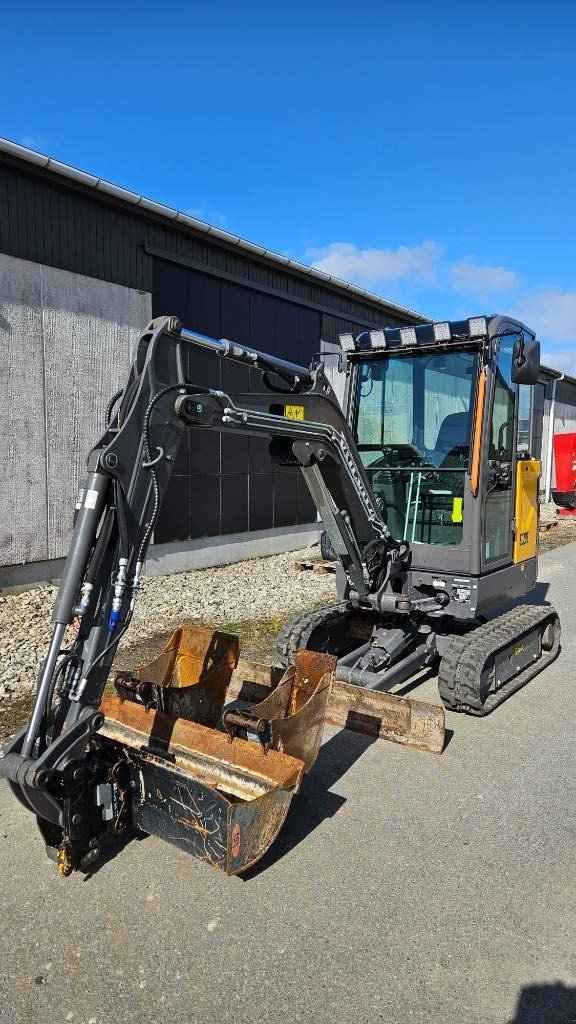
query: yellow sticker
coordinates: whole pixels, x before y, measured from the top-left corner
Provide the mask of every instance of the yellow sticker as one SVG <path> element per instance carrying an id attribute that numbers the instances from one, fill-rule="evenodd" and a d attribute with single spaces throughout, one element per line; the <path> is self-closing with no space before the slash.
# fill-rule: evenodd
<path id="1" fill-rule="evenodd" d="M 285 408 L 285 417 L 294 420 L 304 420 L 304 407 L 297 405 L 286 405 Z"/>
<path id="2" fill-rule="evenodd" d="M 453 497 L 452 522 L 455 523 L 462 523 L 463 519 L 463 497 Z"/>

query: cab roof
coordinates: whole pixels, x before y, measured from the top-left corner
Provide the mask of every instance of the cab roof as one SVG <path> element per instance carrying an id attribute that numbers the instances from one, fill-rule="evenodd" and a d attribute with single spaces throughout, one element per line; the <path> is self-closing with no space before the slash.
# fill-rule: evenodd
<path id="1" fill-rule="evenodd" d="M 465 320 L 451 321 L 441 321 L 400 328 L 388 328 L 366 331 L 355 337 L 351 334 L 340 334 L 340 343 L 342 350 L 349 356 L 362 353 L 396 349 L 416 348 L 420 346 L 448 345 L 451 343 L 478 342 L 497 336 L 503 328 L 517 327 L 534 337 L 534 333 L 522 323 L 510 317 L 499 314 L 474 316 Z"/>

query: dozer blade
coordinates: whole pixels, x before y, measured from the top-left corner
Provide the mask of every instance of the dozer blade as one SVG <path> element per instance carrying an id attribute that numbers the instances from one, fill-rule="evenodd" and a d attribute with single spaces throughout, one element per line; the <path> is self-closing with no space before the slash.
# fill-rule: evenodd
<path id="1" fill-rule="evenodd" d="M 445 712 L 442 706 L 431 703 L 364 688 L 333 680 L 329 694 L 326 709 L 326 722 L 347 729 L 434 753 L 441 753 L 445 743 Z M 247 700 L 262 700 L 278 682 L 282 669 L 253 663 L 241 659 L 234 673 L 228 695 L 239 696 Z M 314 652 L 298 652 L 308 654 Z"/>
<path id="2" fill-rule="evenodd" d="M 304 763 L 300 760 L 275 750 L 264 752 L 258 744 L 237 738 L 230 742 L 226 734 L 184 719 L 175 719 L 160 711 L 149 711 L 132 701 L 121 702 L 117 696 L 105 695 L 101 707 L 106 719 L 96 741 L 126 761 L 129 767 L 133 825 L 147 833 L 157 835 L 230 874 L 237 874 L 257 862 L 270 847 L 285 820 L 293 794 L 298 792 L 304 772 Z"/>
<path id="3" fill-rule="evenodd" d="M 334 682 L 327 710 L 327 721 L 335 725 L 433 753 L 442 753 L 445 741 L 445 715 L 443 707 L 431 703 L 364 688 L 341 682 Z"/>

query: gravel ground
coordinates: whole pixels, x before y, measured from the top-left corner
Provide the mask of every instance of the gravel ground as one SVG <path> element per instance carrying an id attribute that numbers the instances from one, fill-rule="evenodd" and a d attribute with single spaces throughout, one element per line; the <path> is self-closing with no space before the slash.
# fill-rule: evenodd
<path id="1" fill-rule="evenodd" d="M 335 597 L 334 576 L 294 569 L 295 558 L 319 555 L 316 547 L 215 568 L 185 572 L 162 578 L 145 578 L 130 628 L 119 649 L 117 667 L 126 668 L 135 661 L 132 653 L 136 648 L 141 662 L 159 650 L 169 631 L 185 622 L 200 622 L 228 629 L 241 635 L 244 652 L 254 657 L 261 654 L 266 645 L 270 648 L 271 636 L 290 612 L 330 601 Z M 0 715 L 16 700 L 25 699 L 34 689 L 37 673 L 51 635 L 51 613 L 57 589 L 54 585 L 45 584 L 19 593 L 0 593 Z M 542 523 L 550 522 L 550 527 L 540 533 L 540 552 L 555 548 L 576 539 L 576 517 L 563 519 L 552 504 L 542 507 Z"/>
<path id="2" fill-rule="evenodd" d="M 562 516 L 554 502 L 540 504 L 540 524 L 541 528 L 539 542 L 540 554 L 576 540 L 576 516 Z"/>
<path id="3" fill-rule="evenodd" d="M 185 572 L 161 578 L 145 578 L 139 595 L 131 626 L 120 646 L 120 655 L 147 640 L 159 640 L 172 629 L 184 623 L 200 622 L 230 629 L 252 623 L 282 619 L 292 611 L 333 600 L 335 596 L 334 576 L 294 569 L 295 558 L 319 554 L 317 547 L 215 568 Z M 0 598 L 0 714 L 15 699 L 31 692 L 52 631 L 51 612 L 57 589 L 54 585 L 43 585 L 18 593 L 4 593 Z"/>

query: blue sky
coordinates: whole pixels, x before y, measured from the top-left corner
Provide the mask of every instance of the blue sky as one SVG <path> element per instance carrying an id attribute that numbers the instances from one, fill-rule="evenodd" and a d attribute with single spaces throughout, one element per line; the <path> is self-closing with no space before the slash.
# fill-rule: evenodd
<path id="1" fill-rule="evenodd" d="M 402 7 L 396 2 L 211 2 L 48 4 L 33 1 L 4 9 L 0 71 L 0 134 L 51 155 L 440 319 L 496 310 L 519 315 L 540 332 L 547 362 L 576 374 L 576 170 L 576 5 L 568 1 L 414 1 Z"/>

